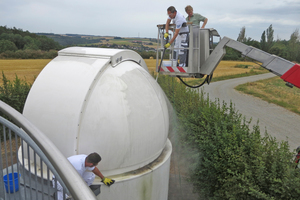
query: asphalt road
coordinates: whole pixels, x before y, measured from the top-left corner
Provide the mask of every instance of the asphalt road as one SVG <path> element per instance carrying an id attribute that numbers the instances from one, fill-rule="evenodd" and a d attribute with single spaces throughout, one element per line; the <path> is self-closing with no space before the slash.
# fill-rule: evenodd
<path id="1" fill-rule="evenodd" d="M 259 126 L 263 135 L 266 129 L 270 135 L 275 136 L 278 141 L 285 140 L 289 141 L 290 149 L 292 150 L 296 149 L 300 144 L 300 116 L 274 104 L 268 103 L 255 97 L 238 92 L 233 88 L 238 85 L 243 84 L 247 82 L 252 82 L 263 79 L 274 77 L 272 73 L 258 75 L 247 77 L 239 78 L 216 82 L 211 83 L 210 85 L 206 85 L 202 87 L 204 92 L 208 94 L 210 99 L 214 100 L 219 97 L 221 103 L 223 100 L 229 104 L 231 100 L 232 102 L 239 113 L 240 113 L 248 119 L 252 118 L 252 123 L 251 128 L 259 119 Z"/>

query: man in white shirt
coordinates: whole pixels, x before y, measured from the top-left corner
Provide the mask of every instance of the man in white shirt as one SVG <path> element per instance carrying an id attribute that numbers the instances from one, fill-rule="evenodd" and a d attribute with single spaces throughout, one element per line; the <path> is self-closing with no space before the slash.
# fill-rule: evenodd
<path id="1" fill-rule="evenodd" d="M 101 158 L 99 154 L 95 153 L 92 153 L 88 155 L 89 156 L 83 154 L 71 156 L 67 158 L 79 174 L 87 184 L 88 186 L 92 185 L 93 182 L 95 178 L 95 175 L 99 176 L 102 180 L 103 183 L 108 186 L 112 185 L 114 182 L 114 180 L 107 178 L 105 178 L 97 167 L 96 167 L 101 160 Z M 57 182 L 57 198 L 58 200 L 62 200 L 63 198 L 63 189 L 59 182 Z M 55 187 L 55 177 L 52 182 L 53 182 L 53 187 Z"/>
<path id="2" fill-rule="evenodd" d="M 177 11 L 174 6 L 170 6 L 167 10 L 168 16 L 169 16 L 167 20 L 165 30 L 166 28 L 166 34 L 165 32 L 164 36 L 166 39 L 169 35 L 168 30 L 169 32 L 169 24 L 170 24 L 172 20 L 173 22 L 176 26 L 174 34 L 171 40 L 163 47 L 168 48 L 175 40 L 175 46 L 174 44 L 175 52 L 174 58 L 177 62 L 179 56 L 179 66 L 183 67 L 186 66 L 187 56 L 187 49 L 177 49 L 180 48 L 188 48 L 189 30 L 186 24 L 186 20 L 182 14 L 178 12 Z"/>

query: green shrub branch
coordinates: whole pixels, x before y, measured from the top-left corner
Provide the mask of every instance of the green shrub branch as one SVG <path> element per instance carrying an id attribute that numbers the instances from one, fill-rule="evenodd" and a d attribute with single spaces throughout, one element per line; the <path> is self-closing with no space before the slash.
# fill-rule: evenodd
<path id="1" fill-rule="evenodd" d="M 4 73 L 2 71 L 2 84 L 0 84 L 0 100 L 4 102 L 12 107 L 21 113 L 22 113 L 25 102 L 28 94 L 31 87 L 32 86 L 25 81 L 27 80 L 23 80 L 19 79 L 17 75 L 16 75 L 14 80 L 12 81 L 7 79 Z"/>

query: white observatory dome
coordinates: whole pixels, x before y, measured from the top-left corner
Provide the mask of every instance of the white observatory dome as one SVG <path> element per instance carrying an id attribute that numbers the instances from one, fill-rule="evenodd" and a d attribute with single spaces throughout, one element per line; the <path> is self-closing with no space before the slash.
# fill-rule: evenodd
<path id="1" fill-rule="evenodd" d="M 107 175 L 122 173 L 137 169 L 150 163 L 158 157 L 166 145 L 169 125 L 169 119 L 167 105 L 163 92 L 158 84 L 148 72 L 147 66 L 141 57 L 135 52 L 128 50 L 72 47 L 60 51 L 57 57 L 50 62 L 42 71 L 34 83 L 27 98 L 23 114 L 35 125 L 48 136 L 51 140 L 66 157 L 77 154 L 88 154 L 94 152 L 100 153 L 102 160 L 99 165 L 102 172 Z"/>

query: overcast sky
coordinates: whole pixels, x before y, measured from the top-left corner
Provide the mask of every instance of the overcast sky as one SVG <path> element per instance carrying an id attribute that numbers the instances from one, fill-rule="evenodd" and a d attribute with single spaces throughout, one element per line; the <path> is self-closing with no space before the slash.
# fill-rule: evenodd
<path id="1" fill-rule="evenodd" d="M 84 34 L 104 36 L 137 37 L 146 37 L 157 38 L 157 24 L 165 24 L 167 17 L 167 8 L 172 5 L 181 13 L 185 16 L 187 16 L 184 9 L 186 5 L 190 5 L 194 8 L 194 12 L 202 15 L 208 18 L 208 23 L 206 28 L 215 28 L 222 37 L 226 36 L 236 40 L 242 27 L 246 26 L 246 36 L 259 41 L 263 32 L 272 24 L 274 31 L 274 39 L 284 39 L 289 40 L 291 35 L 296 29 L 300 29 L 300 0 L 251 0 L 247 1 L 237 0 L 210 0 L 206 1 L 192 0 L 185 1 L 155 0 L 83 0 L 0 0 L 0 25 L 10 28 L 14 27 L 36 33 L 39 32 L 61 34 L 71 33 L 72 34 Z"/>

